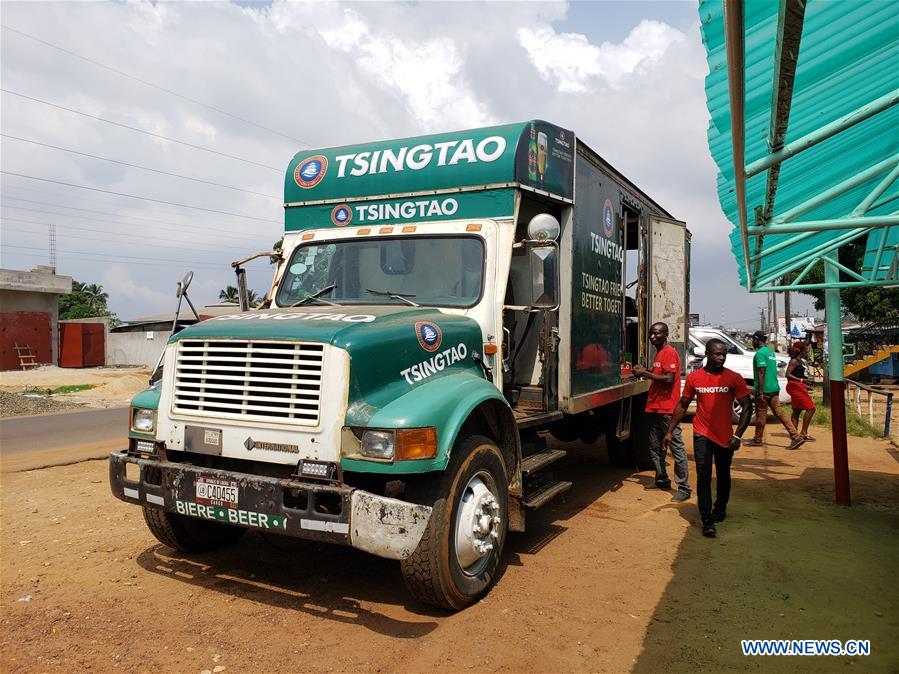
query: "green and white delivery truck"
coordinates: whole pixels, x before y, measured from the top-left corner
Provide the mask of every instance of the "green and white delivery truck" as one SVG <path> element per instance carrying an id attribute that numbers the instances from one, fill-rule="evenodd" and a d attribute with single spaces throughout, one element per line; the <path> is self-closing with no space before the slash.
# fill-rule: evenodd
<path id="1" fill-rule="evenodd" d="M 206 551 L 237 540 L 248 529 L 346 545 L 400 561 L 405 582 L 414 597 L 438 606 L 459 610 L 485 593 L 496 576 L 509 531 L 525 531 L 526 514 L 572 486 L 551 476 L 551 466 L 566 452 L 548 446 L 546 437 L 595 443 L 603 435 L 612 462 L 634 465 L 647 461 L 639 420 L 649 383 L 632 377 L 629 364 L 652 358 L 647 326 L 660 319 L 670 325 L 670 341 L 682 352 L 687 339 L 689 233 L 686 227 L 568 131 L 540 120 L 467 131 L 302 152 L 290 162 L 285 180 L 285 236 L 269 297 L 263 308 L 207 319 L 173 334 L 161 359 L 161 375 L 132 401 L 129 447 L 110 455 L 110 481 L 115 497 L 142 506 L 148 527 L 162 543 L 186 552 Z"/>

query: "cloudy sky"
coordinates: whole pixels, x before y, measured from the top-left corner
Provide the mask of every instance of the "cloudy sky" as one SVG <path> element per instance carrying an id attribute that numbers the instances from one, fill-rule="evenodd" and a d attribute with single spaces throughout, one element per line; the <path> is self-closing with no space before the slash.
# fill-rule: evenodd
<path id="1" fill-rule="evenodd" d="M 706 146 L 707 115 L 703 88 L 706 66 L 695 2 L 512 3 L 162 3 L 3 3 L 0 53 L 2 86 L 1 267 L 25 270 L 48 261 L 49 224 L 55 224 L 58 272 L 84 282 L 102 284 L 110 296 L 110 308 L 123 319 L 173 310 L 175 282 L 190 268 L 196 272 L 191 294 L 196 305 L 216 301 L 220 289 L 234 281 L 229 262 L 267 248 L 281 235 L 283 172 L 295 151 L 540 118 L 570 129 L 689 226 L 693 233 L 692 310 L 712 322 L 753 328 L 765 297 L 746 293 L 739 285 L 727 238 L 730 226 L 719 209 L 715 189 L 716 168 Z M 266 263 L 251 267 L 250 286 L 264 292 L 271 275 Z M 793 305 L 803 311 L 810 303 L 799 295 Z"/>

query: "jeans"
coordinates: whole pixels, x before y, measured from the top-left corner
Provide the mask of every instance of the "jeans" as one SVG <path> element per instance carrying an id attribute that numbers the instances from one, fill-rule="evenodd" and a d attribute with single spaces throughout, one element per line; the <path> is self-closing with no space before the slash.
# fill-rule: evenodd
<path id="1" fill-rule="evenodd" d="M 655 483 L 660 484 L 671 484 L 666 468 L 666 451 L 662 446 L 662 439 L 666 433 L 671 418 L 671 414 L 647 413 L 649 428 L 649 446 L 651 459 L 655 470 Z M 675 480 L 679 491 L 691 494 L 691 488 L 688 482 L 688 460 L 679 425 L 673 431 L 670 446 L 674 464 Z"/>
<path id="2" fill-rule="evenodd" d="M 704 436 L 694 434 L 694 450 L 697 472 L 697 482 L 698 504 L 701 518 L 704 525 L 712 523 L 712 513 L 724 514 L 729 500 L 731 481 L 730 469 L 734 452 L 713 442 Z M 712 465 L 714 460 L 716 479 L 716 498 L 713 507 L 711 495 Z"/>
<path id="3" fill-rule="evenodd" d="M 756 440 L 762 441 L 767 419 L 767 409 L 770 408 L 772 412 L 781 422 L 789 433 L 791 439 L 795 439 L 798 434 L 797 430 L 782 408 L 779 401 L 779 393 L 763 393 L 755 397 L 756 413 L 755 436 Z"/>

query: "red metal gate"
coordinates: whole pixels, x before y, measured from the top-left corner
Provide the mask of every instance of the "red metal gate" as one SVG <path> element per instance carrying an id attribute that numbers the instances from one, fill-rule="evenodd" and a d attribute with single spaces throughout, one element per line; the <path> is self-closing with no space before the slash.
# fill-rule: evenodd
<path id="1" fill-rule="evenodd" d="M 50 312 L 13 312 L 0 314 L 0 370 L 20 370 L 20 362 L 14 345 L 31 347 L 36 363 L 52 363 L 52 347 L 51 316 Z"/>
<path id="2" fill-rule="evenodd" d="M 59 367 L 78 367 L 101 366 L 105 364 L 105 326 L 101 323 L 59 323 Z"/>

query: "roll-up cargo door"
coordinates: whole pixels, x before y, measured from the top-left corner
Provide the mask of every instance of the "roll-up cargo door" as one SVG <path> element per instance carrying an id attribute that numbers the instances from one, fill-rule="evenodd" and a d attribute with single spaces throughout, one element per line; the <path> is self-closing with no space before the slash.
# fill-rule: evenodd
<path id="1" fill-rule="evenodd" d="M 665 322 L 669 328 L 669 342 L 679 353 L 682 365 L 685 361 L 685 351 L 688 340 L 689 278 L 689 246 L 690 234 L 683 222 L 650 215 L 649 224 L 649 250 L 647 255 L 649 287 L 645 353 L 654 355 L 655 351 L 648 341 L 648 327 L 657 322 Z"/>

